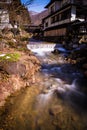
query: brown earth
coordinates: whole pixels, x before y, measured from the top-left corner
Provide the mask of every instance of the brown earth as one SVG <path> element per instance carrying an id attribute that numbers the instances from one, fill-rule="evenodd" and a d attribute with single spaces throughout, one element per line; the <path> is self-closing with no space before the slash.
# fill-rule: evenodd
<path id="1" fill-rule="evenodd" d="M 8 59 L 4 59 L 4 61 L 1 55 L 0 58 L 0 106 L 4 105 L 5 101 L 6 98 L 16 91 L 26 87 L 31 86 L 31 84 L 35 82 L 35 72 L 37 72 L 40 68 L 40 63 L 38 59 L 32 54 L 30 50 L 27 50 L 26 45 L 27 43 L 26 38 L 26 34 L 27 36 L 30 35 L 25 33 L 27 32 L 21 33 L 24 36 L 17 35 L 15 38 L 11 31 L 4 32 L 6 33 L 0 35 L 0 55 L 5 54 L 9 55 L 12 54 L 16 54 L 20 55 L 20 58 L 16 61 L 15 62 L 13 57 L 10 62 Z M 23 39 L 24 37 L 25 39 Z"/>

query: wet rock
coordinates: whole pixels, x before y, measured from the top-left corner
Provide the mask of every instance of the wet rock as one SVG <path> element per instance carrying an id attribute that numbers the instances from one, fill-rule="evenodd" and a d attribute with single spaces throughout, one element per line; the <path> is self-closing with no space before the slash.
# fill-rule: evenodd
<path id="1" fill-rule="evenodd" d="M 77 48 L 78 46 L 78 44 L 73 44 L 73 48 Z"/>
<path id="2" fill-rule="evenodd" d="M 55 50 L 51 52 L 56 55 L 60 53 L 58 49 L 53 49 Z"/>
<path id="3" fill-rule="evenodd" d="M 57 105 L 53 107 L 49 110 L 49 112 L 50 114 L 54 116 L 55 116 L 63 111 L 63 107 L 61 105 Z"/>

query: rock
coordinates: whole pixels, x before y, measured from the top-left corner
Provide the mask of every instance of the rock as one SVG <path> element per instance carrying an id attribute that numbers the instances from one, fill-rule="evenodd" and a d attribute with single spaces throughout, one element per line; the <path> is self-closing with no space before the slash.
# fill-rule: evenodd
<path id="1" fill-rule="evenodd" d="M 2 62 L 3 70 L 9 74 L 10 75 L 14 74 L 17 75 L 17 74 L 21 76 L 21 77 L 25 75 L 26 73 L 26 66 L 23 64 L 19 62 L 6 62 L 4 65 Z"/>
<path id="2" fill-rule="evenodd" d="M 74 48 L 78 48 L 78 44 L 74 44 L 73 47 Z"/>
<path id="3" fill-rule="evenodd" d="M 3 62 L 3 59 L 0 63 L 0 105 L 4 105 L 1 103 L 3 99 L 3 103 L 7 97 L 11 94 L 21 89 L 22 88 L 29 87 L 31 84 L 36 82 L 35 72 L 39 70 L 40 68 L 40 64 L 37 58 L 36 57 L 31 55 L 32 54 L 28 55 L 24 52 L 18 52 L 20 55 L 19 59 L 16 61 L 4 60 Z M 13 53 L 13 49 L 11 50 Z M 9 53 L 13 54 L 11 52 Z M 5 52 L 4 56 L 6 54 Z"/>
<path id="4" fill-rule="evenodd" d="M 63 111 L 63 107 L 61 105 L 57 105 L 53 107 L 49 110 L 49 112 L 50 114 L 54 116 L 55 116 Z"/>
<path id="5" fill-rule="evenodd" d="M 56 55 L 57 54 L 59 54 L 59 50 L 58 49 L 54 49 L 54 51 L 52 53 Z"/>

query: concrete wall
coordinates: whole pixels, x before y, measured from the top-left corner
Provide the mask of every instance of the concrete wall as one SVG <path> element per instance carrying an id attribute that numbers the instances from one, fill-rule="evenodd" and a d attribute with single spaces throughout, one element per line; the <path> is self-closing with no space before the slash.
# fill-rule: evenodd
<path id="1" fill-rule="evenodd" d="M 0 10 L 0 23 L 9 23 L 9 16 L 8 11 Z"/>
<path id="2" fill-rule="evenodd" d="M 0 29 L 2 29 L 6 27 L 11 28 L 12 28 L 12 26 L 9 22 L 9 16 L 8 11 L 2 10 L 0 10 Z"/>
<path id="3" fill-rule="evenodd" d="M 72 6 L 71 11 L 71 21 L 74 21 L 76 18 L 76 7 L 74 6 Z"/>

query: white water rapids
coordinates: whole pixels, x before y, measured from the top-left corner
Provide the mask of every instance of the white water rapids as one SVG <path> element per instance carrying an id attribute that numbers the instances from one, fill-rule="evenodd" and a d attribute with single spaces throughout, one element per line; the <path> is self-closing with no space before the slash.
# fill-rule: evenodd
<path id="1" fill-rule="evenodd" d="M 81 79 L 82 77 L 81 73 L 75 68 L 71 65 L 66 63 L 65 59 L 64 61 L 64 57 L 63 53 L 56 56 L 50 52 L 54 50 L 54 44 L 53 46 L 49 44 L 48 46 L 47 44 L 42 46 L 42 42 L 40 48 L 36 42 L 36 44 L 34 43 L 31 48 L 31 51 L 38 57 L 41 62 L 42 66 L 41 71 L 41 75 L 43 75 L 43 82 L 41 83 L 44 87 L 44 89 L 42 93 L 38 96 L 38 99 L 39 105 L 43 106 L 47 104 L 51 100 L 55 93 L 64 100 L 68 100 L 71 104 L 79 102 L 81 98 L 82 102 L 83 105 L 83 102 L 84 98 L 85 100 L 85 95 L 80 91 L 79 90 L 77 83 L 78 79 Z M 59 49 L 64 50 L 64 48 L 60 47 L 59 48 Z M 30 48 L 28 45 L 27 47 L 30 49 Z M 43 101 L 43 105 L 42 103 Z M 39 44 L 40 46 L 40 43 Z"/>

